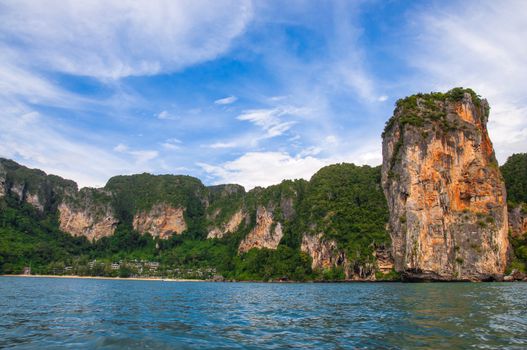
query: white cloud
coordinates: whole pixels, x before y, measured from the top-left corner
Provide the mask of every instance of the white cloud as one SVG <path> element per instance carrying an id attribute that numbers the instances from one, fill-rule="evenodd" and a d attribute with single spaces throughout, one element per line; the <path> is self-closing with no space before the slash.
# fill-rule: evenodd
<path id="1" fill-rule="evenodd" d="M 39 168 L 49 173 L 56 174 L 69 179 L 73 179 L 78 182 L 80 186 L 102 186 L 110 176 L 147 169 L 143 166 L 139 166 L 101 148 L 66 137 L 64 131 L 48 121 L 47 117 L 26 109 L 13 108 L 0 114 L 0 121 L 2 125 L 0 129 L 0 156 L 18 160 L 27 166 Z"/>
<path id="2" fill-rule="evenodd" d="M 159 155 L 160 154 L 156 151 L 150 150 L 136 150 L 132 151 L 127 152 L 134 157 L 138 163 L 145 163 L 158 157 Z"/>
<path id="3" fill-rule="evenodd" d="M 180 140 L 175 138 L 172 138 L 168 139 L 160 145 L 165 149 L 168 150 L 177 150 L 181 148 L 180 145 L 183 142 Z"/>
<path id="4" fill-rule="evenodd" d="M 291 142 L 297 141 L 301 139 L 301 136 L 297 134 L 298 135 L 295 135 L 292 137 L 287 140 Z"/>
<path id="5" fill-rule="evenodd" d="M 2 92 L 0 98 L 0 103 L 4 104 L 6 108 L 13 106 L 24 104 L 41 104 L 49 106 L 58 106 L 62 108 L 67 108 L 76 107 L 91 101 L 77 95 L 68 92 L 58 87 L 55 83 L 32 71 L 23 66 L 23 59 L 18 59 L 13 50 L 2 46 L 0 38 L 0 91 Z"/>
<path id="6" fill-rule="evenodd" d="M 121 143 L 119 144 L 113 148 L 113 150 L 120 153 L 124 153 L 124 152 L 128 151 L 128 147 L 125 145 Z"/>
<path id="7" fill-rule="evenodd" d="M 338 142 L 338 140 L 336 136 L 334 135 L 329 135 L 324 138 L 324 141 L 329 144 L 337 144 Z"/>
<path id="8" fill-rule="evenodd" d="M 167 111 L 166 110 L 162 110 L 157 116 L 158 119 L 163 120 L 175 120 L 179 119 L 178 117 L 173 115 Z"/>
<path id="9" fill-rule="evenodd" d="M 277 107 L 266 109 L 260 109 L 246 110 L 236 118 L 239 120 L 248 121 L 262 128 L 265 132 L 264 138 L 271 138 L 282 135 L 290 129 L 297 122 L 293 121 L 283 121 L 282 118 L 289 116 L 301 116 L 309 112 L 307 109 L 288 106 L 284 107 Z"/>
<path id="10" fill-rule="evenodd" d="M 193 64 L 214 58 L 228 49 L 232 39 L 241 34 L 252 17 L 251 1 L 218 1 L 206 0 L 197 2 L 192 0 L 171 1 L 95 0 L 90 1 L 56 0 L 37 2 L 27 0 L 3 1 L 0 16 L 0 27 L 4 40 L 17 43 L 18 59 L 36 66 L 72 74 L 106 78 L 117 78 L 134 75 L 145 75 L 177 70 Z"/>
<path id="11" fill-rule="evenodd" d="M 220 105 L 226 105 L 234 103 L 238 98 L 235 96 L 231 96 L 216 100 L 215 99 L 214 103 Z"/>
<path id="12" fill-rule="evenodd" d="M 237 143 L 233 142 L 217 142 L 207 146 L 214 149 L 232 148 L 237 146 Z"/>
<path id="13" fill-rule="evenodd" d="M 384 95 L 379 96 L 377 99 L 379 102 L 383 102 L 387 100 L 388 98 L 388 96 Z"/>
<path id="14" fill-rule="evenodd" d="M 308 148 L 301 150 L 297 157 L 303 158 L 304 157 L 311 156 L 315 156 L 321 153 L 322 151 L 323 150 L 319 147 L 313 146 L 308 147 Z"/>
<path id="15" fill-rule="evenodd" d="M 308 178 L 324 165 L 324 162 L 311 156 L 303 157 L 292 157 L 288 154 L 283 152 L 250 152 L 235 160 L 225 163 L 220 166 L 216 166 L 202 163 L 199 164 L 205 171 L 218 179 L 215 183 L 239 183 L 247 189 L 253 188 L 256 186 L 266 186 L 278 183 L 285 179 Z"/>
<path id="16" fill-rule="evenodd" d="M 421 89 L 446 90 L 455 86 L 471 87 L 478 93 L 489 100 L 491 111 L 489 123 L 489 131 L 499 160 L 502 164 L 510 154 L 516 152 L 525 152 L 527 148 L 527 98 L 525 94 L 527 90 L 527 48 L 524 41 L 527 36 L 527 1 L 492 2 L 470 1 L 465 3 L 446 6 L 432 11 L 427 7 L 423 8 L 415 27 L 421 31 L 416 51 L 410 53 L 410 62 L 425 73 L 425 77 L 420 76 L 418 80 L 435 82 L 432 86 L 419 87 Z"/>
<path id="17" fill-rule="evenodd" d="M 39 114 L 33 110 L 41 106 L 59 107 L 73 112 L 85 112 L 86 119 L 91 112 L 101 113 L 100 107 L 104 108 L 107 117 L 116 112 L 120 115 L 126 106 L 144 103 L 139 95 L 128 95 L 126 87 L 110 79 L 132 75 L 149 74 L 172 71 L 213 58 L 227 50 L 232 39 L 243 32 L 252 15 L 249 0 L 240 2 L 226 1 L 221 4 L 211 1 L 194 2 L 190 1 L 93 1 L 89 2 L 61 1 L 34 2 L 21 0 L 14 2 L 2 2 L 0 6 L 0 110 L 0 155 L 78 181 L 81 186 L 101 186 L 111 175 L 155 170 L 152 162 L 158 162 L 159 153 L 154 150 L 136 150 L 122 144 L 112 147 L 107 140 L 87 130 L 82 130 L 50 113 Z M 102 78 L 114 95 L 108 100 L 87 98 L 65 90 L 46 75 L 59 72 Z M 163 143 L 162 148 L 174 150 L 180 142 L 173 139 Z M 176 119 L 177 117 L 163 110 L 157 117 L 161 119 Z M 197 108 L 192 113 L 200 112 Z"/>
<path id="18" fill-rule="evenodd" d="M 169 150 L 176 150 L 180 149 L 180 146 L 177 145 L 172 143 L 165 142 L 161 144 L 164 149 Z"/>
<path id="19" fill-rule="evenodd" d="M 120 143 L 112 149 L 115 151 L 115 152 L 130 155 L 134 157 L 138 163 L 143 163 L 156 158 L 159 155 L 157 151 L 149 150 L 131 150 L 127 145 Z"/>
<path id="20" fill-rule="evenodd" d="M 180 144 L 183 142 L 179 139 L 175 138 L 170 138 L 165 141 L 167 142 L 176 144 Z"/>
<path id="21" fill-rule="evenodd" d="M 268 98 L 268 100 L 271 102 L 278 102 L 284 100 L 288 98 L 288 96 L 273 96 Z"/>
<path id="22" fill-rule="evenodd" d="M 359 147 L 350 152 L 335 154 L 327 158 L 317 157 L 322 149 L 315 147 L 308 147 L 294 156 L 286 152 L 249 152 L 236 159 L 217 165 L 213 165 L 201 162 L 197 164 L 213 179 L 213 184 L 232 183 L 239 183 L 247 189 L 251 189 L 257 186 L 267 186 L 279 183 L 283 180 L 300 178 L 309 180 L 314 173 L 324 166 L 341 162 L 348 162 L 360 165 L 366 165 L 376 166 L 382 163 L 381 147 L 380 143 L 376 141 L 366 141 Z"/>

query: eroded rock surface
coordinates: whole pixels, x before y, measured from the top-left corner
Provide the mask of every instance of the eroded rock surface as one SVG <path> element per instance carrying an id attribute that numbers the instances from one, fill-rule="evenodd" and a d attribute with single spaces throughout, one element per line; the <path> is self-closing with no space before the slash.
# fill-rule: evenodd
<path id="1" fill-rule="evenodd" d="M 336 241 L 324 238 L 324 234 L 320 233 L 314 235 L 304 234 L 302 238 L 301 247 L 301 251 L 309 255 L 312 260 L 312 269 L 316 271 L 321 271 L 336 268 L 342 268 L 346 279 L 351 280 L 376 280 L 376 272 L 378 271 L 385 275 L 393 270 L 393 260 L 389 251 L 380 248 L 375 250 L 373 257 L 374 259 L 370 262 L 358 263 L 352 264 L 346 255 L 346 253 L 339 248 Z"/>
<path id="2" fill-rule="evenodd" d="M 25 198 L 26 202 L 34 207 L 38 210 L 42 212 L 44 210 L 44 206 L 41 202 L 39 196 L 36 194 L 31 194 L 27 193 Z"/>
<path id="3" fill-rule="evenodd" d="M 238 249 L 239 253 L 244 253 L 253 248 L 261 248 L 276 249 L 283 236 L 282 225 L 280 222 L 274 222 L 272 213 L 262 206 L 257 207 L 256 220 L 256 225 L 249 233 L 241 243 Z"/>
<path id="4" fill-rule="evenodd" d="M 58 208 L 59 214 L 60 229 L 74 236 L 85 236 L 88 240 L 93 241 L 113 234 L 118 223 L 110 209 L 101 214 L 96 213 L 94 210 L 87 208 L 82 209 L 74 207 L 65 203 L 61 203 Z"/>
<path id="5" fill-rule="evenodd" d="M 159 237 L 163 239 L 167 239 L 174 234 L 180 234 L 187 230 L 187 225 L 184 216 L 184 209 L 180 207 L 175 208 L 165 203 L 155 204 L 149 211 L 141 211 L 134 216 L 133 221 L 133 225 L 134 229 L 141 233 L 149 232 L 153 237 Z"/>
<path id="6" fill-rule="evenodd" d="M 242 210 L 238 210 L 229 220 L 228 222 L 224 224 L 222 228 L 214 228 L 208 232 L 207 239 L 217 238 L 221 238 L 230 233 L 236 232 L 239 226 L 242 222 L 245 216 Z"/>
<path id="7" fill-rule="evenodd" d="M 508 243 L 508 226 L 505 187 L 494 154 L 493 148 L 487 132 L 488 103 L 465 91 L 457 101 L 445 96 L 437 98 L 426 95 L 408 98 L 399 102 L 383 136 L 383 160 L 382 183 L 388 202 L 390 217 L 389 224 L 396 270 L 405 273 L 409 278 L 451 280 L 480 280 L 503 274 L 506 266 Z"/>
<path id="8" fill-rule="evenodd" d="M 312 270 L 324 270 L 336 267 L 349 265 L 345 253 L 338 249 L 337 244 L 334 240 L 325 240 L 323 237 L 323 233 L 318 233 L 320 234 L 310 235 L 304 234 L 302 238 L 301 247 L 301 251 L 309 255 L 312 259 Z"/>
<path id="9" fill-rule="evenodd" d="M 392 257 L 391 251 L 385 248 L 379 248 L 375 250 L 374 254 L 377 265 L 377 270 L 384 274 L 388 274 L 389 273 L 393 270 L 394 266 L 393 258 Z"/>

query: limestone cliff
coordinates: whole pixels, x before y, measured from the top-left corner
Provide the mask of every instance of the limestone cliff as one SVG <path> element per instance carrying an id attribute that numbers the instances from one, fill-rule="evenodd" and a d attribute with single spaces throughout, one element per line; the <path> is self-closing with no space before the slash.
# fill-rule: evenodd
<path id="1" fill-rule="evenodd" d="M 337 243 L 333 240 L 324 240 L 323 233 L 321 233 L 314 235 L 303 235 L 301 245 L 301 251 L 309 255 L 312 259 L 312 270 L 325 270 L 337 267 L 343 267 L 345 272 L 346 278 L 350 278 L 349 262 L 344 252 L 338 249 Z"/>
<path id="2" fill-rule="evenodd" d="M 345 252 L 339 248 L 335 240 L 325 238 L 323 233 L 312 235 L 304 234 L 302 238 L 301 247 L 301 251 L 309 255 L 312 260 L 312 269 L 315 271 L 322 271 L 334 268 L 342 268 L 346 280 L 368 280 L 373 281 L 377 279 L 376 272 L 380 272 L 383 275 L 390 273 L 393 268 L 393 261 L 390 252 L 383 248 L 379 248 L 375 250 L 370 261 L 359 263 L 358 262 L 352 263 L 348 258 Z"/>
<path id="3" fill-rule="evenodd" d="M 221 238 L 230 233 L 233 233 L 237 231 L 245 216 L 244 212 L 241 209 L 236 212 L 233 215 L 229 220 L 229 221 L 224 224 L 219 228 L 215 227 L 208 231 L 207 239 L 217 238 Z"/>
<path id="4" fill-rule="evenodd" d="M 488 107 L 486 100 L 481 100 L 472 90 L 457 88 L 445 93 L 419 94 L 398 101 L 394 114 L 387 124 L 383 137 L 382 187 L 387 198 L 390 215 L 389 224 L 396 270 L 404 273 L 407 278 L 449 280 L 481 280 L 504 274 L 506 265 L 508 244 L 508 226 L 505 188 L 487 131 Z"/>
<path id="5" fill-rule="evenodd" d="M 38 195 L 39 194 L 32 194 L 28 193 L 27 195 L 26 193 L 25 200 L 26 202 L 34 207 L 38 210 L 42 212 L 44 210 L 44 206 L 41 200 Z"/>
<path id="6" fill-rule="evenodd" d="M 74 236 L 85 236 L 88 240 L 93 241 L 104 237 L 113 235 L 118 221 L 109 213 L 99 218 L 93 215 L 92 211 L 86 210 L 82 210 L 78 211 L 63 203 L 64 204 L 59 205 L 59 213 L 60 229 L 65 232 L 69 233 Z"/>
<path id="7" fill-rule="evenodd" d="M 153 237 L 159 237 L 162 239 L 167 239 L 174 234 L 180 234 L 187 230 L 187 226 L 184 215 L 184 208 L 171 206 L 165 203 L 160 203 L 155 205 L 148 211 L 141 211 L 136 214 L 133 219 L 133 225 L 134 229 L 141 233 L 149 232 Z"/>
<path id="8" fill-rule="evenodd" d="M 118 223 L 111 205 L 111 194 L 99 189 L 85 188 L 78 192 L 72 193 L 65 197 L 58 207 L 60 228 L 61 230 L 74 236 L 84 236 L 91 241 L 97 240 L 103 237 L 112 236 Z"/>
<path id="9" fill-rule="evenodd" d="M 283 236 L 282 223 L 273 221 L 273 214 L 264 207 L 263 206 L 259 206 L 256 213 L 256 225 L 243 240 L 240 244 L 238 250 L 240 253 L 244 253 L 253 248 L 261 248 L 276 249 Z"/>
<path id="10" fill-rule="evenodd" d="M 44 210 L 44 206 L 43 202 L 39 196 L 40 195 L 36 192 L 31 193 L 28 188 L 26 184 L 22 182 L 16 182 L 12 183 L 2 190 L 4 191 L 4 194 L 6 190 L 12 195 L 20 202 L 25 202 L 31 205 L 36 209 L 41 212 Z"/>

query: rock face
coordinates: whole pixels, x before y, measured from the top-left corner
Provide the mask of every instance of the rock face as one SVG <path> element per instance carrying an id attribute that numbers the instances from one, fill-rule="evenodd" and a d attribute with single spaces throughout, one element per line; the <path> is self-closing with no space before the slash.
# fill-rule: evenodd
<path id="1" fill-rule="evenodd" d="M 384 274 L 390 273 L 393 270 L 394 266 L 393 260 L 392 256 L 391 251 L 385 248 L 380 248 L 375 251 L 374 255 L 377 263 L 377 270 Z"/>
<path id="2" fill-rule="evenodd" d="M 349 263 L 344 252 L 340 251 L 337 246 L 337 243 L 333 240 L 323 240 L 323 232 L 315 235 L 303 235 L 301 245 L 301 251 L 309 255 L 312 259 L 312 270 L 325 270 L 337 267 L 343 267 L 345 272 L 346 278 L 350 278 L 349 267 Z"/>
<path id="3" fill-rule="evenodd" d="M 165 203 L 161 203 L 153 206 L 150 211 L 142 211 L 136 214 L 133 219 L 133 228 L 141 233 L 149 232 L 152 236 L 166 239 L 174 234 L 180 234 L 187 230 L 187 225 L 184 216 L 184 208 L 179 207 L 175 208 Z"/>
<path id="4" fill-rule="evenodd" d="M 93 241 L 105 237 L 113 235 L 119 221 L 115 216 L 114 211 L 111 205 L 111 194 L 101 189 L 85 188 L 77 192 L 71 192 L 64 196 L 61 203 L 58 205 L 59 221 L 61 230 L 74 236 L 85 236 L 88 240 Z"/>
<path id="5" fill-rule="evenodd" d="M 44 210 L 44 206 L 41 202 L 39 196 L 36 194 L 26 194 L 26 202 L 34 207 L 39 211 L 41 212 Z"/>
<path id="6" fill-rule="evenodd" d="M 508 226 L 505 188 L 486 128 L 489 108 L 486 100 L 481 100 L 470 90 L 464 90 L 457 88 L 445 94 L 414 95 L 398 102 L 397 107 L 383 134 L 383 153 L 382 186 L 388 201 L 390 215 L 389 224 L 395 269 L 411 279 L 462 280 L 485 280 L 504 273 L 507 259 L 508 239 Z"/>
<path id="7" fill-rule="evenodd" d="M 65 203 L 61 203 L 58 208 L 59 214 L 60 229 L 65 232 L 69 233 L 74 236 L 85 236 L 88 240 L 93 241 L 104 237 L 113 235 L 118 222 L 109 209 L 103 215 L 96 215 L 93 210 L 87 209 L 77 209 Z"/>
<path id="8" fill-rule="evenodd" d="M 352 265 L 345 253 L 339 249 L 336 241 L 325 239 L 323 232 L 315 235 L 304 234 L 302 238 L 301 247 L 301 251 L 309 255 L 312 259 L 312 270 L 319 271 L 342 267 L 346 280 L 376 280 L 375 272 L 378 271 L 385 275 L 393 270 L 393 260 L 389 251 L 380 248 L 375 251 L 373 255 L 377 266 L 372 263 L 356 264 Z"/>
<path id="9" fill-rule="evenodd" d="M 239 226 L 242 222 L 244 218 L 244 214 L 242 210 L 238 210 L 229 220 L 228 222 L 224 224 L 222 228 L 214 228 L 208 232 L 207 238 L 210 239 L 217 238 L 217 239 L 221 238 L 230 233 L 236 232 Z"/>
<path id="10" fill-rule="evenodd" d="M 238 251 L 240 253 L 244 253 L 253 248 L 261 248 L 276 249 L 283 236 L 282 226 L 280 222 L 274 222 L 272 213 L 262 206 L 257 207 L 256 220 L 256 226 L 254 227 L 240 244 Z"/>

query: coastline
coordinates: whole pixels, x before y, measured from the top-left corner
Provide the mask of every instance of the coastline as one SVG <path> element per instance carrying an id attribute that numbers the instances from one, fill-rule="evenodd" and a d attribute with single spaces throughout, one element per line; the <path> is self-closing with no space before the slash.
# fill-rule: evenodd
<path id="1" fill-rule="evenodd" d="M 207 282 L 246 283 L 276 283 L 280 284 L 313 283 L 319 284 L 330 283 L 383 283 L 458 283 L 490 283 L 503 282 L 507 283 L 516 282 L 527 282 L 527 279 L 518 279 L 486 281 L 466 280 L 406 280 L 402 279 L 390 280 L 318 280 L 296 281 L 290 280 L 286 281 L 274 280 L 265 281 L 253 280 L 226 280 L 220 281 L 200 279 L 182 279 L 151 277 L 131 277 L 127 278 L 115 277 L 91 276 L 67 275 L 35 275 L 13 274 L 1 274 L 0 277 L 43 278 L 66 279 L 84 279 L 107 280 L 134 281 L 146 281 L 169 282 Z"/>
<path id="2" fill-rule="evenodd" d="M 107 280 L 136 281 L 150 281 L 173 282 L 216 282 L 239 283 L 277 283 L 281 284 L 310 283 L 367 283 L 369 282 L 374 283 L 387 282 L 391 283 L 396 282 L 401 282 L 401 280 L 317 280 L 299 281 L 289 280 L 285 281 L 275 280 L 266 281 L 254 280 L 229 280 L 219 281 L 199 279 L 178 279 L 154 277 L 131 277 L 127 278 L 115 277 L 93 276 L 67 275 L 36 275 L 14 274 L 1 274 L 0 277 L 11 277 L 34 278 L 43 278 L 66 279 L 84 279 Z"/>
<path id="3" fill-rule="evenodd" d="M 164 278 L 154 277 L 150 278 L 144 277 L 132 277 L 128 278 L 114 277 L 92 276 L 66 275 L 61 276 L 59 275 L 26 275 L 20 274 L 14 275 L 6 274 L 2 274 L 0 277 L 12 277 L 35 278 L 45 278 L 68 279 L 87 279 L 106 280 L 139 281 L 150 281 L 173 282 L 211 282 L 211 280 L 187 279 L 178 279 Z"/>

